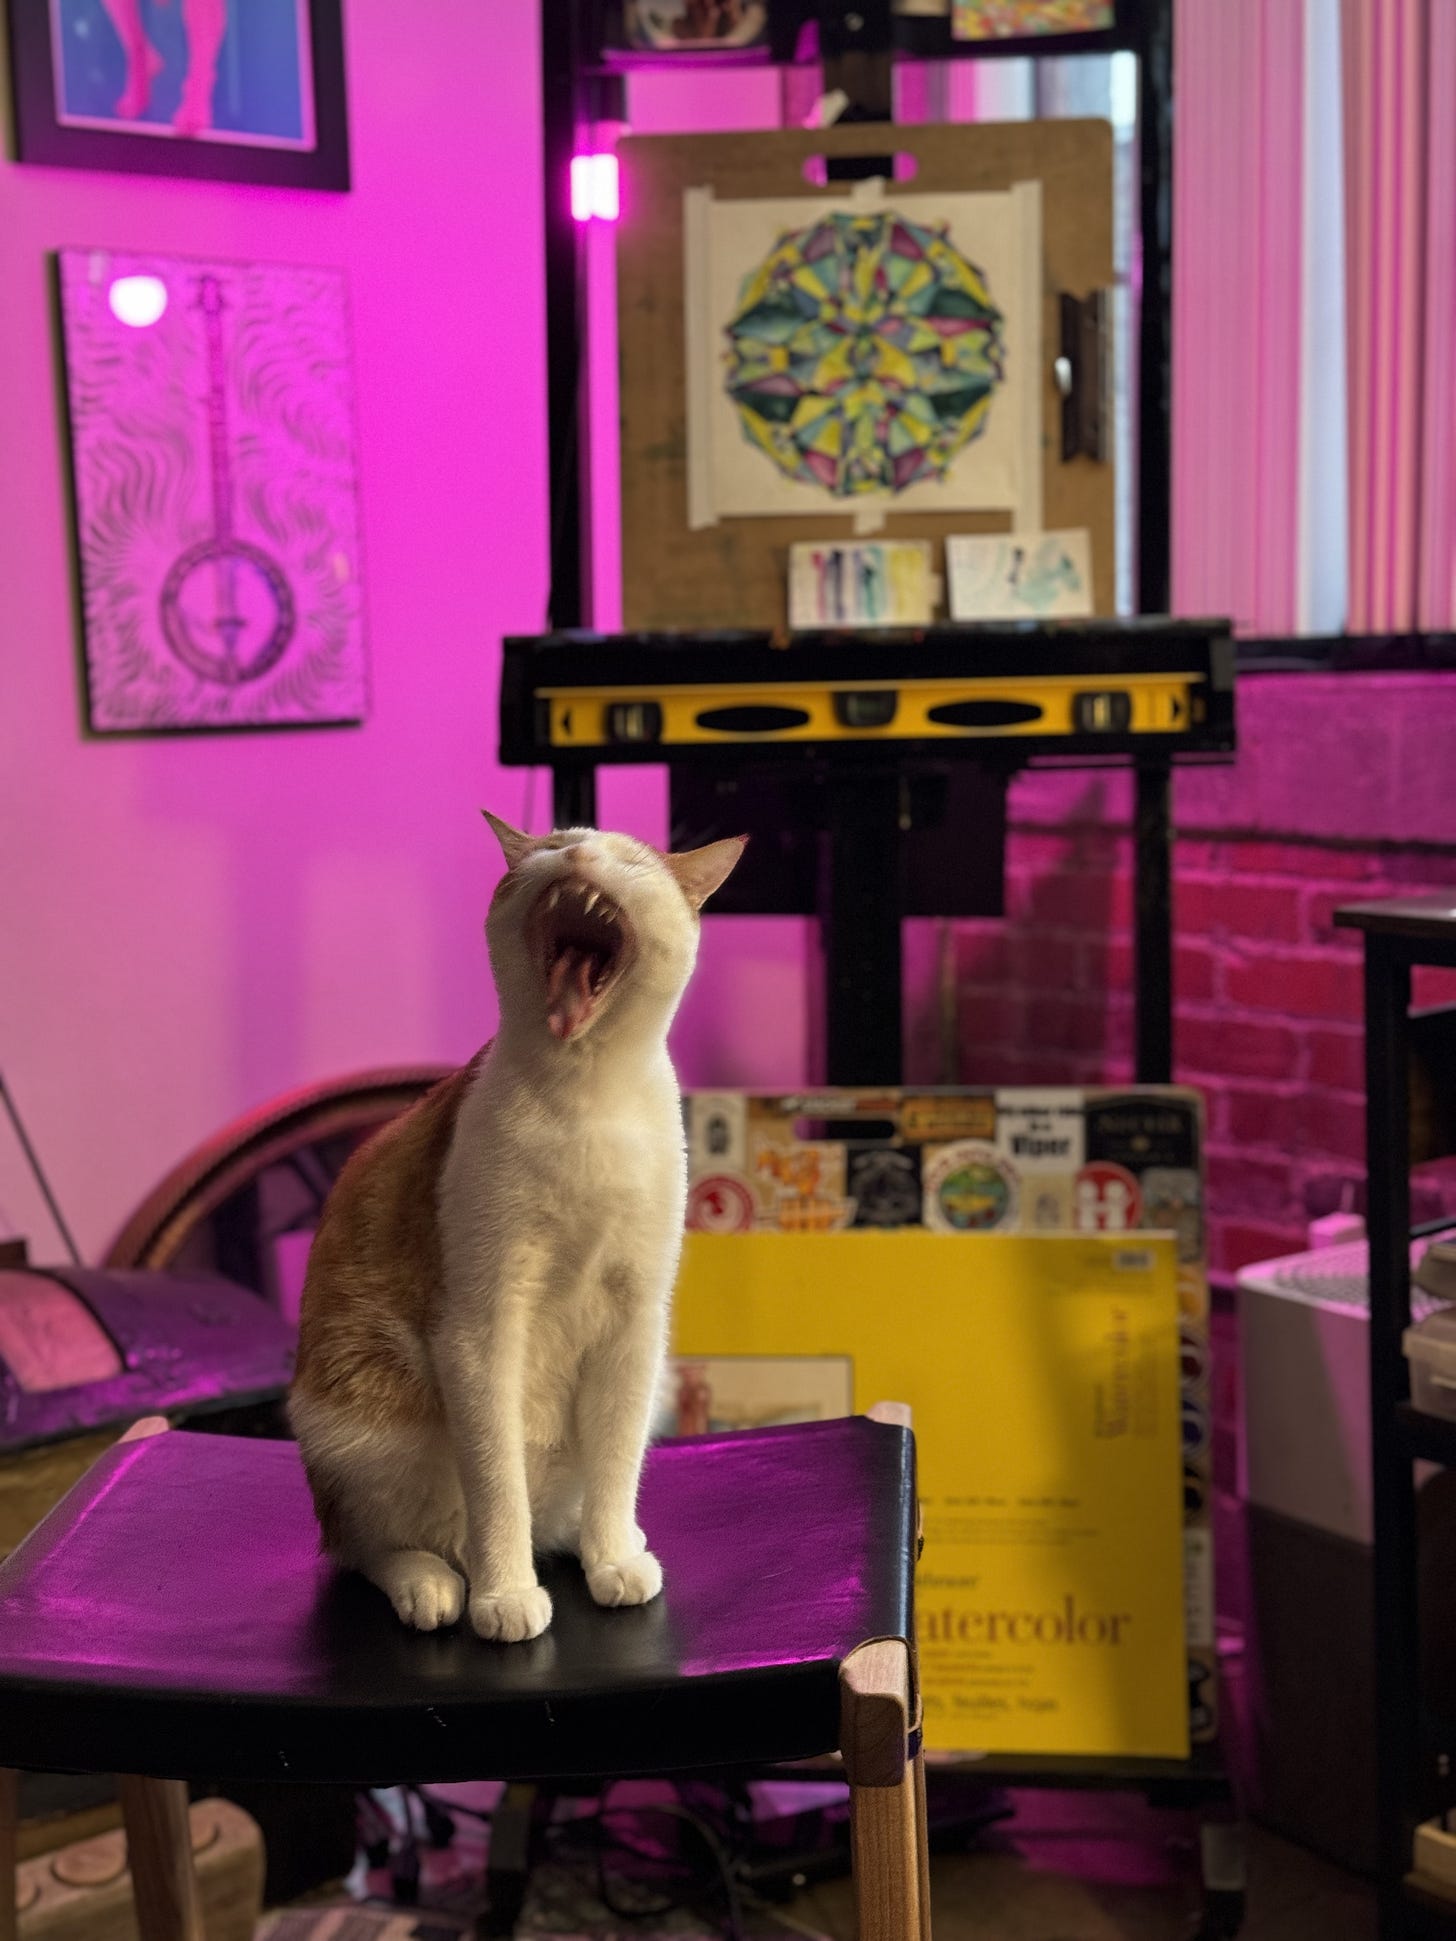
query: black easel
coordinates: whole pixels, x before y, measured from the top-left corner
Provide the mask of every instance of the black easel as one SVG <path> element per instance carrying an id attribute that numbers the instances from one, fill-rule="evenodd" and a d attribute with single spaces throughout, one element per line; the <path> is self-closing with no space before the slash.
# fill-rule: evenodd
<path id="1" fill-rule="evenodd" d="M 827 800 L 818 904 L 829 970 L 826 992 L 826 1079 L 833 1084 L 895 1082 L 900 1073 L 903 763 L 840 769 Z M 582 24 L 599 0 L 541 0 L 550 456 L 550 631 L 591 627 L 583 439 L 585 338 L 580 232 L 569 211 L 566 182 L 579 128 L 600 116 L 600 91 L 614 79 L 586 66 Z M 1142 615 L 1166 613 L 1170 596 L 1172 124 L 1172 0 L 1121 0 L 1117 43 L 1138 56 L 1142 278 L 1138 396 L 1138 603 Z M 988 1758 L 975 1767 L 986 1783 L 1136 1791 L 1157 1805 L 1180 1806 L 1203 1815 L 1204 1909 L 1196 1941 L 1218 1941 L 1237 1932 L 1244 1911 L 1241 1850 L 1230 1780 L 1218 1746 L 1204 1745 L 1188 1760 Z M 1173 1071 L 1171 758 L 1135 756 L 1135 1073 L 1140 1083 L 1168 1082 Z M 893 58 L 985 58 L 1005 49 L 950 42 L 947 22 L 895 15 L 888 0 L 799 0 L 779 0 L 774 56 L 791 60 L 800 21 L 817 17 L 827 85 L 845 90 L 852 120 L 889 120 Z M 595 820 L 596 767 L 580 760 L 553 762 L 553 807 L 557 824 Z M 1047 52 L 1068 53 L 1107 48 L 1107 36 L 1060 38 Z"/>
<path id="2" fill-rule="evenodd" d="M 591 43 L 599 22 L 588 0 L 541 0 L 550 496 L 550 630 L 591 625 L 585 422 L 585 326 L 581 228 L 571 216 L 566 190 L 580 129 L 618 106 L 623 80 L 593 64 Z M 822 828 L 817 905 L 825 940 L 825 1078 L 830 1082 L 894 1082 L 901 1074 L 901 902 L 892 893 L 902 869 L 895 808 L 906 764 L 867 765 L 854 785 L 837 779 Z M 1171 0 L 1123 0 L 1116 40 L 1138 57 L 1143 290 L 1140 317 L 1138 456 L 1138 603 L 1143 614 L 1166 612 L 1169 593 L 1172 35 Z M 1135 758 L 1135 1075 L 1140 1083 L 1169 1082 L 1173 1068 L 1171 856 L 1171 762 L 1160 755 Z M 850 98 L 846 119 L 888 120 L 892 59 L 985 57 L 996 44 L 951 42 L 946 21 L 895 16 L 888 0 L 799 0 L 799 14 L 786 7 L 775 31 L 775 57 L 791 57 L 801 24 L 816 14 L 827 87 L 840 87 Z M 554 770 L 555 819 L 588 822 L 595 816 L 595 780 L 587 769 Z M 1102 35 L 1059 37 L 1057 53 L 1109 45 Z M 983 905 L 946 914 L 997 915 L 999 903 L 994 892 Z M 674 806 L 691 782 L 674 771 Z"/>

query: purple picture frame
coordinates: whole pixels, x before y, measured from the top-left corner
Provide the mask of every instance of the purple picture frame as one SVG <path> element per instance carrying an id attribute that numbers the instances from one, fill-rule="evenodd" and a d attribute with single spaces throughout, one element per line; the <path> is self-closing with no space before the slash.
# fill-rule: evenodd
<path id="1" fill-rule="evenodd" d="M 341 270 L 67 249 L 57 257 L 90 730 L 96 734 L 142 734 L 353 724 L 368 714 L 352 360 L 345 279 Z"/>

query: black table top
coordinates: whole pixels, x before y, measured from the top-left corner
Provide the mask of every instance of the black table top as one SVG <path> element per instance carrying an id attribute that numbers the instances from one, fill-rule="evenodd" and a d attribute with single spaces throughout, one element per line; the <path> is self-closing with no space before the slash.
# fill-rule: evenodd
<path id="1" fill-rule="evenodd" d="M 543 1573 L 556 1605 L 551 1629 L 529 1645 L 483 1644 L 467 1628 L 420 1634 L 402 1627 L 380 1591 L 321 1558 L 311 1504 L 294 1444 L 171 1432 L 110 1450 L 0 1568 L 0 1764 L 40 1769 L 381 1783 L 471 1777 L 519 1778 L 642 1771 L 813 1755 L 837 1745 L 839 1664 L 860 1642 L 910 1633 L 914 1516 L 913 1442 L 908 1431 L 853 1419 L 665 1443 L 649 1454 L 638 1516 L 665 1568 L 664 1595 L 640 1609 L 599 1610 L 575 1561 L 554 1560 Z"/>

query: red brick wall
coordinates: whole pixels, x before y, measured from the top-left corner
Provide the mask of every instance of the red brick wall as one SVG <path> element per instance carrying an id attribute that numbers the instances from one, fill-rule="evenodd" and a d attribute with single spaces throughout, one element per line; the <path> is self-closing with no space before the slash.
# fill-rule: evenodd
<path id="1" fill-rule="evenodd" d="M 1175 851 L 1175 1076 L 1204 1090 L 1207 1101 L 1207 1179 L 1212 1268 L 1228 1275 L 1250 1261 L 1301 1247 L 1309 1218 L 1334 1209 L 1363 1177 L 1363 1031 L 1359 936 L 1333 927 L 1330 913 L 1342 903 L 1456 886 L 1456 847 L 1402 848 L 1220 836 L 1182 838 Z M 1006 921 L 955 925 L 952 961 L 928 966 L 910 1022 L 909 1069 L 920 1078 L 949 1076 L 942 1040 L 946 978 L 954 975 L 957 1081 L 965 1083 L 1116 1083 L 1131 1076 L 1132 974 L 1130 853 L 1127 837 L 1111 823 L 1013 825 L 1007 852 Z M 1419 973 L 1416 1002 L 1456 1001 L 1456 975 Z M 923 987 L 939 982 L 939 1004 Z"/>

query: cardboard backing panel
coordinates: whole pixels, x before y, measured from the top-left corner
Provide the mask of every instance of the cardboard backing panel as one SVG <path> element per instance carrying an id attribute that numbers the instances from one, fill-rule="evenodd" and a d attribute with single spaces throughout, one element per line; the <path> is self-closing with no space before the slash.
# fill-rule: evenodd
<path id="1" fill-rule="evenodd" d="M 688 530 L 683 243 L 683 191 L 706 186 L 724 200 L 849 193 L 848 183 L 824 191 L 805 180 L 804 164 L 815 156 L 909 155 L 917 165 L 903 192 L 921 194 L 1006 190 L 1019 181 L 1040 180 L 1043 186 L 1042 394 L 1044 524 L 1048 530 L 1084 527 L 1091 533 L 1095 612 L 1110 615 L 1114 606 L 1114 478 L 1112 465 L 1060 457 L 1061 401 L 1051 373 L 1059 341 L 1058 297 L 1066 291 L 1081 297 L 1112 283 L 1112 130 L 1105 121 L 1071 120 L 972 126 L 895 127 L 884 125 L 712 135 L 626 138 L 621 145 L 623 216 L 618 235 L 618 318 L 620 368 L 624 626 L 633 629 L 786 625 L 788 545 L 798 540 L 852 540 L 853 514 L 772 517 L 730 518 L 697 532 Z M 1010 518 L 1002 513 L 891 514 L 885 520 L 882 537 L 940 540 L 953 533 L 1008 531 Z"/>

